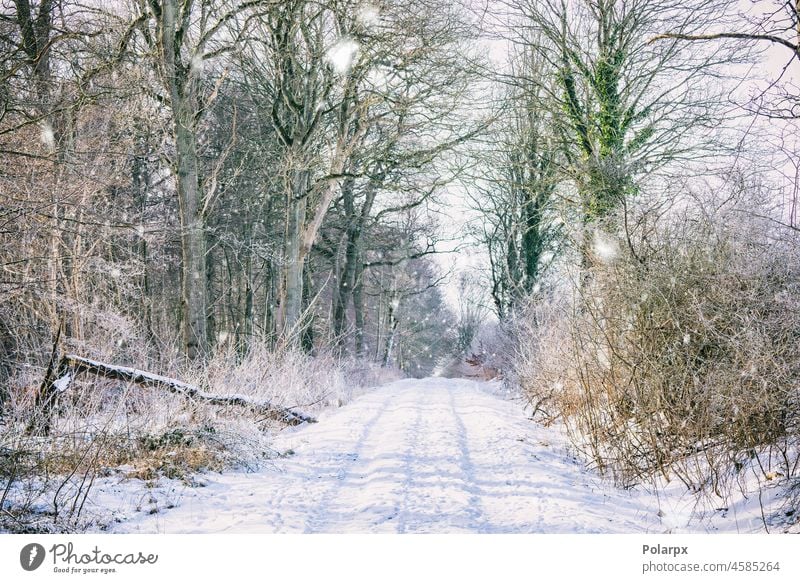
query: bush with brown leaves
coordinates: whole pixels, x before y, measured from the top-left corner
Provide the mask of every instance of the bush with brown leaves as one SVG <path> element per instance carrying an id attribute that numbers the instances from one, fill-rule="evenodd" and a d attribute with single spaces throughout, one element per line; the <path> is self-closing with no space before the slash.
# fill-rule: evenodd
<path id="1" fill-rule="evenodd" d="M 518 381 L 539 413 L 548 419 L 562 418 L 584 453 L 620 484 L 632 484 L 659 473 L 668 478 L 677 476 L 693 489 L 721 492 L 734 484 L 739 470 L 747 465 L 761 464 L 765 475 L 796 476 L 800 465 L 800 242 L 797 231 L 781 228 L 733 204 L 710 209 L 698 203 L 647 232 L 648 236 L 613 246 L 594 256 L 590 275 L 579 278 L 573 299 L 530 308 L 528 332 L 521 335 L 516 370 Z"/>

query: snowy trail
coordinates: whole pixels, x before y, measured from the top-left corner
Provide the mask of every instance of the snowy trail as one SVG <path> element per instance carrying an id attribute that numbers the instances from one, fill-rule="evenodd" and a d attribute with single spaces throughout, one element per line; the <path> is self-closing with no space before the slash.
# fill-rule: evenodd
<path id="1" fill-rule="evenodd" d="M 432 379 L 398 381 L 365 395 L 320 419 L 318 424 L 286 431 L 276 438 L 275 448 L 295 453 L 258 472 L 208 475 L 208 487 L 184 489 L 176 507 L 148 515 L 143 513 L 114 527 L 116 532 L 210 533 L 215 532 L 294 532 L 485 533 L 638 532 L 659 529 L 652 498 L 601 487 L 597 478 L 568 457 L 559 433 L 528 421 L 520 406 L 491 394 L 486 385 L 463 379 Z"/>

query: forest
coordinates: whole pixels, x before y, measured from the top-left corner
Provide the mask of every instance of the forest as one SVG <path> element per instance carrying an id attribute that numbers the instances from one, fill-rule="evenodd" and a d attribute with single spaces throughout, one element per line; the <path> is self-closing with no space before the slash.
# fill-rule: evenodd
<path id="1" fill-rule="evenodd" d="M 584 463 L 621 488 L 674 479 L 693 492 L 722 497 L 739 486 L 743 469 L 756 466 L 764 483 L 780 483 L 795 521 L 800 490 L 800 1 L 783 0 L 0 0 L 0 532 L 77 531 L 94 480 L 123 465 L 141 481 L 164 476 L 190 481 L 197 471 L 257 466 L 271 456 L 270 434 L 286 423 L 311 423 L 318 411 L 339 406 L 392 379 L 471 374 L 494 379 L 527 403 L 532 422 L 562 427 Z"/>

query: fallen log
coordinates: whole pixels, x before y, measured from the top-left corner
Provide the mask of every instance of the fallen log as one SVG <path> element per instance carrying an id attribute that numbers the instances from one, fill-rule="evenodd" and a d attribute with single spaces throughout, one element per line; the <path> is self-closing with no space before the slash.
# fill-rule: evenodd
<path id="1" fill-rule="evenodd" d="M 48 417 L 57 396 L 68 389 L 79 373 L 88 373 L 110 379 L 133 383 L 146 387 L 161 389 L 193 399 L 217 405 L 234 405 L 248 408 L 277 421 L 294 426 L 303 423 L 316 423 L 316 419 L 309 415 L 266 401 L 260 401 L 244 395 L 222 395 L 207 392 L 196 386 L 179 380 L 137 369 L 109 364 L 73 355 L 65 355 L 61 359 L 47 386 L 43 387 L 45 393 L 40 397 L 47 405 L 45 413 Z M 45 419 L 39 426 L 46 432 L 49 428 L 49 419 Z"/>

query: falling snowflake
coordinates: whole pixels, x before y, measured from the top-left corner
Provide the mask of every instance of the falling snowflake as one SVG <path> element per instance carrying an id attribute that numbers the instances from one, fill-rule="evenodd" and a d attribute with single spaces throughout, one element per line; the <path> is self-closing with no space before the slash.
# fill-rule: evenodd
<path id="1" fill-rule="evenodd" d="M 55 138 L 54 131 L 52 127 L 49 122 L 45 121 L 41 123 L 41 139 L 42 143 L 46 145 L 51 151 L 55 151 Z"/>
<path id="2" fill-rule="evenodd" d="M 619 253 L 619 247 L 615 239 L 612 236 L 595 229 L 593 243 L 593 250 L 596 256 L 602 261 L 606 263 L 609 263 L 615 260 Z"/>
<path id="3" fill-rule="evenodd" d="M 204 68 L 204 60 L 202 54 L 197 53 L 192 56 L 190 66 L 193 73 L 197 75 L 202 75 Z"/>
<path id="4" fill-rule="evenodd" d="M 357 19 L 359 23 L 366 27 L 372 27 L 378 24 L 380 17 L 379 8 L 368 2 L 362 5 L 358 11 L 357 15 Z"/>
<path id="5" fill-rule="evenodd" d="M 342 37 L 328 50 L 325 56 L 326 61 L 331 65 L 333 69 L 337 74 L 344 75 L 348 73 L 359 50 L 359 46 L 357 42 L 347 37 Z"/>

